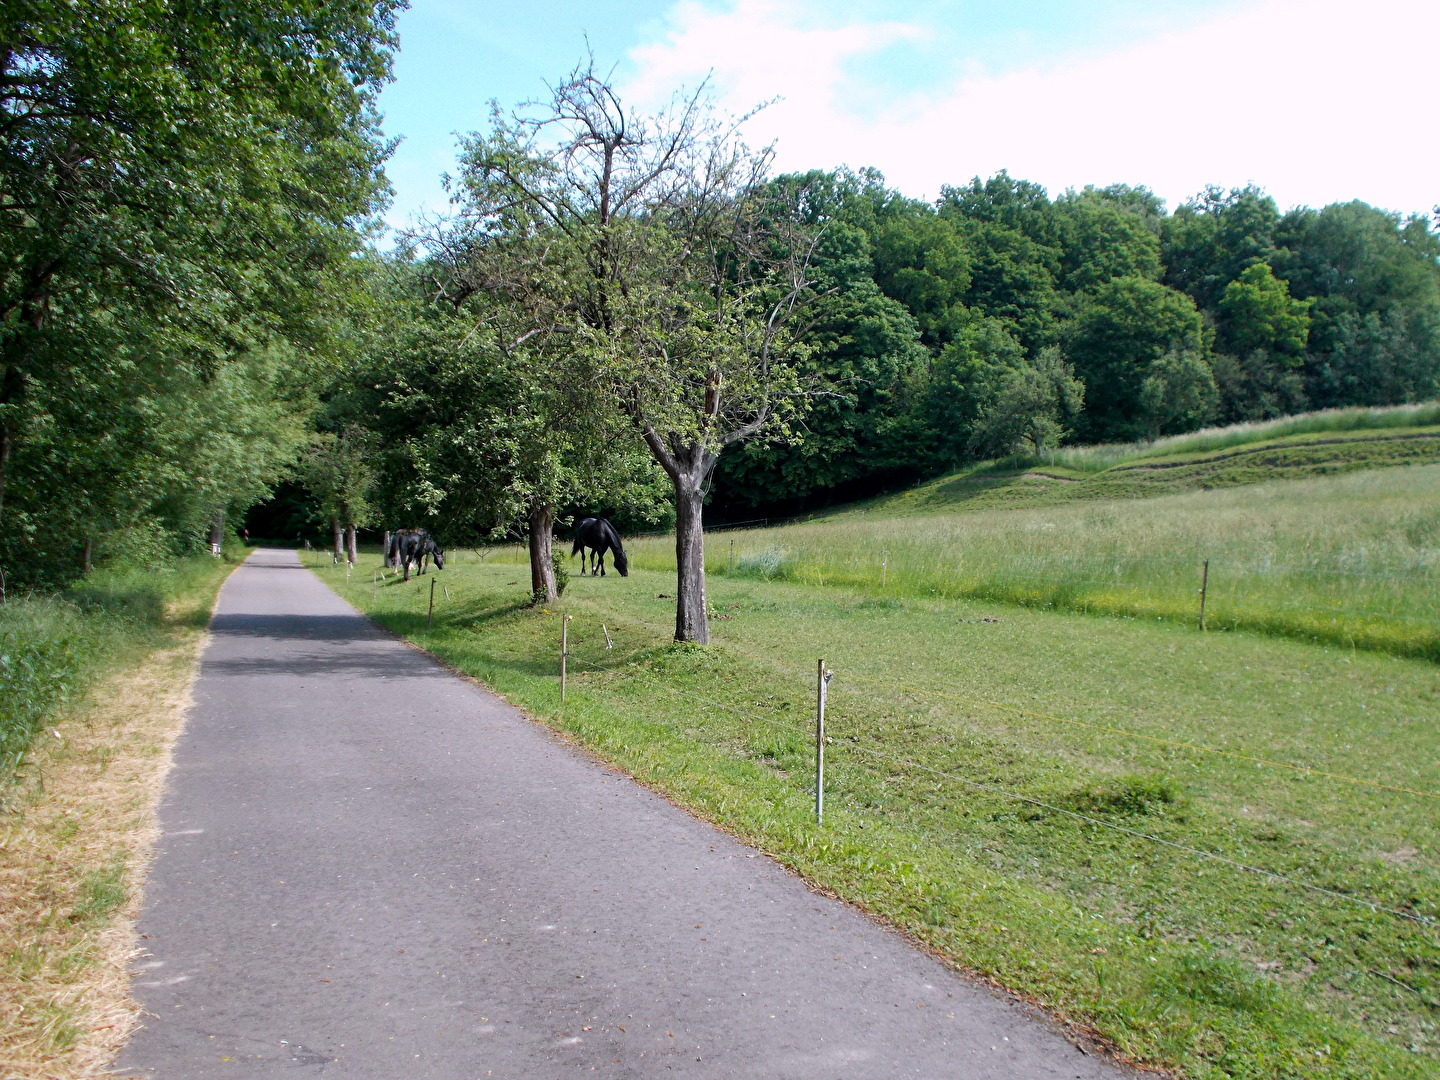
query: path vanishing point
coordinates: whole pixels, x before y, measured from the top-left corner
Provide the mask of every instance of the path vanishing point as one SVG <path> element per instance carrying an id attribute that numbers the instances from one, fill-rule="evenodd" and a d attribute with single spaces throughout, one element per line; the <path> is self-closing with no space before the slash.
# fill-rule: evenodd
<path id="1" fill-rule="evenodd" d="M 570 747 L 511 707 L 383 632 L 335 595 L 288 551 L 259 550 L 224 586 L 161 810 L 161 850 L 147 882 L 136 983 L 145 1023 L 119 1060 L 122 1075 L 178 1080 L 322 1077 L 326 1080 L 548 1080 L 582 1076 L 840 1080 L 879 1078 L 1111 1078 L 1136 1074 L 1078 1047 L 1039 1013 L 963 978 L 846 905 L 816 894 L 774 862 Z"/>

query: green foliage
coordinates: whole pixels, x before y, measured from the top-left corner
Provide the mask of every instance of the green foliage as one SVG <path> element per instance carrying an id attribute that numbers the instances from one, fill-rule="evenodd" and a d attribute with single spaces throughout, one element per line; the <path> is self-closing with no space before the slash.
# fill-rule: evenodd
<path id="1" fill-rule="evenodd" d="M 566 558 L 562 552 L 555 549 L 552 553 L 552 566 L 555 579 L 557 596 L 563 596 L 570 580 L 570 575 Z"/>
<path id="2" fill-rule="evenodd" d="M 322 433 L 316 436 L 299 463 L 298 474 L 310 492 L 316 496 L 322 514 L 342 526 L 364 526 L 372 523 L 373 513 L 371 502 L 376 479 L 374 460 L 377 448 L 373 436 L 358 424 L 349 424 L 339 433 Z"/>
<path id="3" fill-rule="evenodd" d="M 1124 277 L 1160 278 L 1163 269 L 1160 258 L 1159 226 L 1161 215 L 1155 199 L 1142 189 L 1117 188 L 1100 191 L 1089 187 L 1081 194 L 1071 192 L 1055 203 L 1062 245 L 1061 284 L 1070 292 L 1085 292 L 1113 279 Z"/>
<path id="4" fill-rule="evenodd" d="M 1189 297 L 1148 278 L 1130 276 L 1109 281 L 1081 299 L 1081 306 L 1067 334 L 1066 354 L 1086 388 L 1086 412 L 1080 433 L 1089 441 L 1116 440 L 1145 434 L 1141 410 L 1141 393 L 1145 379 L 1153 373 L 1152 364 L 1174 349 L 1178 355 L 1203 353 L 1205 348 L 1201 316 Z"/>
<path id="5" fill-rule="evenodd" d="M 1219 396 L 1211 366 L 1192 350 L 1175 346 L 1151 362 L 1141 384 L 1139 399 L 1139 411 L 1151 441 L 1163 435 L 1194 430 L 1214 415 Z"/>
<path id="6" fill-rule="evenodd" d="M 1007 369 L 1001 376 L 995 398 L 982 407 L 971 441 L 971 448 L 988 456 L 1008 456 L 1014 454 L 1037 456 L 1060 443 L 1069 432 L 1068 426 L 1080 415 L 1085 388 L 1076 378 L 1056 347 L 1041 349 L 1033 362 Z"/>
<path id="7" fill-rule="evenodd" d="M 0 104 L 7 116 L 0 167 L 0 423 L 0 554 L 11 573 L 62 580 L 79 572 L 83 538 L 124 547 L 132 533 L 163 525 L 175 550 L 191 545 L 215 511 L 242 508 L 266 493 L 305 438 L 306 373 L 333 348 L 332 317 L 358 226 L 379 203 L 383 149 L 375 130 L 374 96 L 388 77 L 394 7 L 390 0 L 339 6 L 307 0 L 232 3 L 222 12 L 152 0 L 119 0 L 98 16 L 86 6 L 22 3 L 6 7 Z"/>
<path id="8" fill-rule="evenodd" d="M 1248 352 L 1259 349 L 1267 349 L 1282 355 L 1298 366 L 1309 336 L 1310 322 L 1308 312 L 1314 300 L 1295 300 L 1290 297 L 1287 283 L 1276 278 L 1267 263 L 1254 263 L 1224 289 L 1217 308 L 1225 321 L 1225 336 L 1236 348 Z"/>

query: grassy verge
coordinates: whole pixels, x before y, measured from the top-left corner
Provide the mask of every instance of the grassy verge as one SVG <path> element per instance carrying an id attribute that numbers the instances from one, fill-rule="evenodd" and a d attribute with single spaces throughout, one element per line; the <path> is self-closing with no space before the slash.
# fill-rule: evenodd
<path id="1" fill-rule="evenodd" d="M 137 887 L 154 840 L 155 809 L 172 742 L 180 727 L 204 625 L 219 585 L 234 565 L 206 558 L 180 564 L 165 573 L 101 574 L 64 598 L 13 603 L 0 610 L 0 627 L 10 661 L 5 702 L 7 768 L 0 824 L 0 1074 L 8 1080 L 71 1080 L 108 1075 L 107 1067 L 137 1021 L 138 1011 L 129 996 L 128 966 L 137 952 L 132 922 L 141 898 Z"/>
<path id="2" fill-rule="evenodd" d="M 709 545 L 707 573 L 845 586 L 884 596 L 975 598 L 1053 609 L 1168 620 L 1193 626 L 1198 620 L 1202 564 L 1208 560 L 1207 626 L 1212 629 L 1242 629 L 1440 661 L 1440 467 L 1432 464 L 1128 500 L 1076 501 L 1050 506 L 897 514 L 890 503 L 802 524 L 717 535 Z M 673 567 L 672 542 L 648 538 L 630 544 L 632 563 L 657 570 Z"/>
<path id="3" fill-rule="evenodd" d="M 668 644 L 674 578 L 641 567 L 628 578 L 577 578 L 553 610 L 525 608 L 525 568 L 499 554 L 459 553 L 442 576 L 434 630 L 426 631 L 427 581 L 371 583 L 320 567 L 317 572 L 355 604 L 669 796 L 745 838 L 821 885 L 910 931 L 948 957 L 1098 1032 L 1128 1055 L 1197 1077 L 1420 1077 L 1440 1074 L 1440 949 L 1431 919 L 1440 918 L 1440 737 L 1434 667 L 1425 663 L 1238 634 L 1203 635 L 1157 620 L 1097 619 L 962 600 L 883 597 L 844 588 L 731 577 L 711 580 L 717 644 L 702 650 Z M 840 669 L 831 693 L 827 825 L 813 825 L 809 730 L 816 656 Z M 557 676 L 560 614 L 572 614 L 570 698 L 560 706 Z M 1379 910 L 1331 895 L 1362 897 Z"/>

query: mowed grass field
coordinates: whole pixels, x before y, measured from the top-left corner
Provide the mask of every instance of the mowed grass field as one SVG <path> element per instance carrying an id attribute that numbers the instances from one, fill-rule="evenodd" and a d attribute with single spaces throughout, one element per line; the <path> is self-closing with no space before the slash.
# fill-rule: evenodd
<path id="1" fill-rule="evenodd" d="M 528 572 L 515 549 L 455 553 L 438 586 L 433 630 L 425 629 L 431 577 L 371 583 L 379 554 L 368 555 L 350 578 L 309 554 L 320 575 L 358 606 L 667 795 L 769 852 L 817 884 L 901 926 L 952 961 L 1042 1003 L 1136 1058 L 1196 1077 L 1440 1076 L 1440 670 L 1432 662 L 1382 651 L 1239 630 L 1201 634 L 1187 621 L 982 600 L 936 587 L 954 565 L 926 566 L 926 557 L 952 550 L 937 529 L 972 530 L 971 555 L 987 535 L 991 560 L 1094 560 L 1153 544 L 1180 560 L 1206 549 L 1214 565 L 1244 565 L 1276 609 L 1295 595 L 1288 583 L 1263 590 L 1265 562 L 1314 567 L 1347 553 L 1398 572 L 1425 573 L 1423 513 L 1436 514 L 1437 469 L 1417 467 L 1241 491 L 1218 491 L 1133 502 L 943 516 L 846 514 L 830 522 L 737 536 L 736 572 L 729 571 L 729 535 L 710 537 L 711 648 L 672 645 L 674 579 L 659 541 L 639 543 L 631 577 L 575 578 L 558 605 L 527 608 Z M 813 822 L 813 719 L 816 659 L 839 671 L 829 692 L 826 823 Z M 883 590 L 861 555 L 885 529 L 892 558 Z M 559 699 L 560 625 L 571 614 L 569 699 Z M 784 549 L 794 568 L 777 576 L 755 562 Z M 1417 614 L 1435 600 L 1394 591 Z"/>

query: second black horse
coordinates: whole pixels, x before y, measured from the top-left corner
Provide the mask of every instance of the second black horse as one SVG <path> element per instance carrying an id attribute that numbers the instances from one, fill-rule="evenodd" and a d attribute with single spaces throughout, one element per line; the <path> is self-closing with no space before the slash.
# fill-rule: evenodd
<path id="1" fill-rule="evenodd" d="M 628 576 L 628 559 L 624 551 L 618 532 L 608 520 L 595 517 L 588 517 L 580 520 L 577 526 L 572 556 L 581 555 L 583 559 L 587 558 L 585 549 L 589 549 L 590 571 L 593 577 L 597 572 L 601 576 L 605 576 L 604 556 L 607 550 L 612 552 L 614 567 L 622 577 Z"/>
<path id="2" fill-rule="evenodd" d="M 433 560 L 437 569 L 444 570 L 444 551 L 426 530 L 400 530 L 392 535 L 390 547 L 387 553 L 387 565 L 394 567 L 403 567 L 404 580 L 409 581 L 411 563 L 416 564 L 418 574 L 425 574 L 425 561 L 427 556 Z"/>

